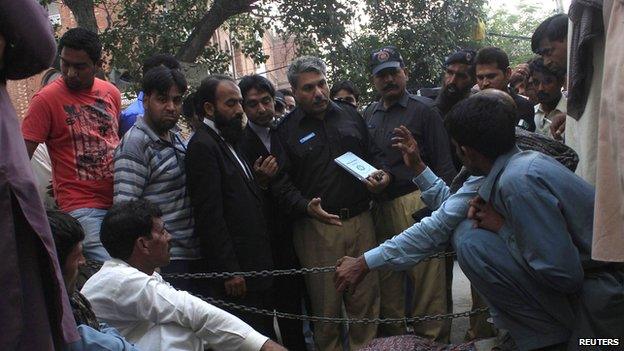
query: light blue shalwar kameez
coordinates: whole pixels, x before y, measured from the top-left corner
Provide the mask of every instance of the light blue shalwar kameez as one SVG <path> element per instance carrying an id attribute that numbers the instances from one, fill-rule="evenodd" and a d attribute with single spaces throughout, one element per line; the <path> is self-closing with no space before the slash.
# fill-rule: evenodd
<path id="1" fill-rule="evenodd" d="M 435 252 L 442 251 L 450 239 L 457 252 L 459 264 L 474 286 L 486 300 L 497 327 L 508 329 L 521 351 L 567 342 L 571 350 L 582 349 L 578 344 L 578 338 L 618 338 L 624 343 L 624 274 L 619 266 L 590 260 L 594 198 L 594 188 L 555 160 L 538 152 L 514 150 L 499 157 L 487 177 L 471 177 L 456 194 L 451 195 L 445 184 L 428 169 L 414 179 L 422 191 L 422 197 L 429 207 L 436 210 L 432 215 L 379 246 L 364 254 L 370 268 L 387 267 L 402 269 Z M 497 211 L 505 217 L 505 224 L 498 234 L 474 228 L 472 221 L 465 219 L 469 207 L 468 201 L 478 193 L 483 198 L 492 202 Z"/>

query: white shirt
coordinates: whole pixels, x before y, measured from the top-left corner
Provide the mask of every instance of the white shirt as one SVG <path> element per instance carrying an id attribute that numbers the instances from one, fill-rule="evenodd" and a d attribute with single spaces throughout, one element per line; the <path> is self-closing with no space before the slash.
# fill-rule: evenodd
<path id="1" fill-rule="evenodd" d="M 252 179 L 253 178 L 251 172 L 251 171 L 247 166 L 239 157 L 234 149 L 231 144 L 221 137 L 221 133 L 220 132 L 213 121 L 207 118 L 204 118 L 203 122 L 209 127 L 217 133 L 225 142 L 225 143 L 236 159 L 237 160 L 244 171 L 248 179 Z"/>
<path id="2" fill-rule="evenodd" d="M 270 128 L 257 125 L 251 121 L 248 124 L 250 127 L 256 134 L 264 145 L 268 152 L 270 152 L 271 148 L 270 133 Z"/>
<path id="3" fill-rule="evenodd" d="M 119 259 L 112 259 L 104 263 L 103 267 L 86 282 L 81 292 L 89 300 L 98 319 L 117 329 L 124 337 L 142 350 L 159 351 L 169 351 L 182 350 L 203 351 L 205 346 L 218 350 L 260 350 L 268 338 L 260 334 L 238 318 L 184 291 L 177 290 L 164 281 L 162 277 L 156 272 L 149 276 Z"/>
<path id="4" fill-rule="evenodd" d="M 534 119 L 536 127 L 535 132 L 550 138 L 553 139 L 553 137 L 550 131 L 551 120 L 554 115 L 558 112 L 567 113 L 567 101 L 566 97 L 562 94 L 561 98 L 555 108 L 550 112 L 547 115 L 539 103 L 535 107 L 535 114 Z"/>

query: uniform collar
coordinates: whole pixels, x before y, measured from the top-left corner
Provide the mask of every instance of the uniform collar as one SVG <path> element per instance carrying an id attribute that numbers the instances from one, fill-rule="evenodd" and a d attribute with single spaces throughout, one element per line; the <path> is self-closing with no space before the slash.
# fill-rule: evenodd
<path id="1" fill-rule="evenodd" d="M 387 109 L 384 106 L 383 99 L 380 99 L 375 109 L 375 111 L 379 110 L 384 111 L 386 111 L 393 107 L 397 105 L 399 105 L 404 108 L 406 108 L 408 104 L 409 100 L 409 93 L 406 89 L 403 94 L 398 101 Z"/>
<path id="2" fill-rule="evenodd" d="M 479 189 L 478 193 L 483 200 L 489 201 L 491 197 L 493 190 L 495 184 L 500 174 L 505 168 L 509 161 L 511 157 L 520 152 L 517 146 L 514 146 L 511 151 L 498 157 L 495 161 L 493 167 L 485 178 Z"/>
<path id="3" fill-rule="evenodd" d="M 330 100 L 329 99 L 329 103 L 327 109 L 325 113 L 325 117 L 324 118 L 326 119 L 337 110 L 340 108 L 336 103 Z M 292 112 L 294 114 L 298 114 L 303 119 L 314 119 L 314 117 L 312 117 L 307 114 L 301 108 L 297 108 Z"/>

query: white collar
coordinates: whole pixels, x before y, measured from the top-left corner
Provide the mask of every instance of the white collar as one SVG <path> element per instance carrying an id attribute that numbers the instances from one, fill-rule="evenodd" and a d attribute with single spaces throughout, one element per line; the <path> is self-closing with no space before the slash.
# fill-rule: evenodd
<path id="1" fill-rule="evenodd" d="M 270 131 L 270 127 L 266 127 L 258 125 L 251 121 L 248 121 L 248 124 L 252 130 L 258 134 L 262 133 L 260 134 L 268 135 L 269 131 Z"/>
<path id="2" fill-rule="evenodd" d="M 220 136 L 221 136 L 221 132 L 220 131 L 216 126 L 215 122 L 207 118 L 204 118 L 203 120 L 204 124 L 205 124 L 213 130 Z"/>

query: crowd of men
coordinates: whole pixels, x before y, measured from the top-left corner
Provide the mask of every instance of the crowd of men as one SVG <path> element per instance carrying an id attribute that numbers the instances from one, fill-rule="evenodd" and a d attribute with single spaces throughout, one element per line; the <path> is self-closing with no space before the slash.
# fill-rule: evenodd
<path id="1" fill-rule="evenodd" d="M 27 0 L 22 5 L 2 4 L 1 11 L 29 21 L 12 20 L 1 30 L 2 79 L 24 78 L 46 68 L 58 54 L 62 74 L 33 95 L 19 131 L 16 119 L 2 118 L 2 148 L 11 155 L 2 163 L 2 231 L 15 234 L 2 250 L 8 297 L 1 305 L 7 328 L 0 340 L 8 349 L 137 350 L 307 350 L 305 334 L 311 330 L 316 350 L 360 349 L 376 338 L 410 333 L 445 344 L 450 343 L 450 320 L 392 324 L 354 323 L 345 328 L 323 321 L 307 325 L 296 319 L 277 318 L 248 309 L 218 308 L 203 300 L 202 296 L 253 308 L 302 315 L 356 319 L 395 318 L 452 313 L 452 259 L 428 257 L 435 253 L 456 251 L 458 263 L 472 284 L 473 308 L 489 306 L 489 314 L 472 316 L 466 340 L 496 336 L 503 329 L 510 336 L 498 346 L 504 350 L 575 350 L 579 339 L 624 339 L 624 265 L 593 256 L 595 190 L 591 180 L 573 173 L 585 160 L 566 107 L 568 16 L 554 15 L 537 28 L 531 43 L 537 57 L 513 70 L 506 52 L 496 47 L 457 50 L 445 58 L 442 87 L 433 99 L 408 92 L 406 63 L 397 47 L 370 48 L 370 79 L 380 99 L 364 106 L 356 86 L 347 80 L 329 87 L 327 67 L 320 58 L 306 56 L 295 59 L 287 69 L 289 88 L 278 90 L 267 78 L 255 74 L 236 79 L 227 75 L 207 75 L 196 89 L 190 88 L 179 62 L 169 54 L 157 54 L 144 61 L 138 98 L 122 111 L 120 90 L 96 75 L 104 60 L 98 35 L 81 27 L 64 32 L 56 49 L 47 18 L 39 5 Z M 162 273 L 240 272 L 335 266 L 336 273 L 276 276 L 233 276 L 217 279 L 163 279 Z M 53 203 L 45 213 L 27 157 L 35 155 L 44 143 L 50 158 Z M 351 152 L 377 169 L 360 180 L 334 160 Z M 187 139 L 180 134 L 181 115 L 192 132 Z M 15 115 L 3 89 L 2 110 Z M 93 271 L 85 269 L 86 261 L 102 267 Z"/>

